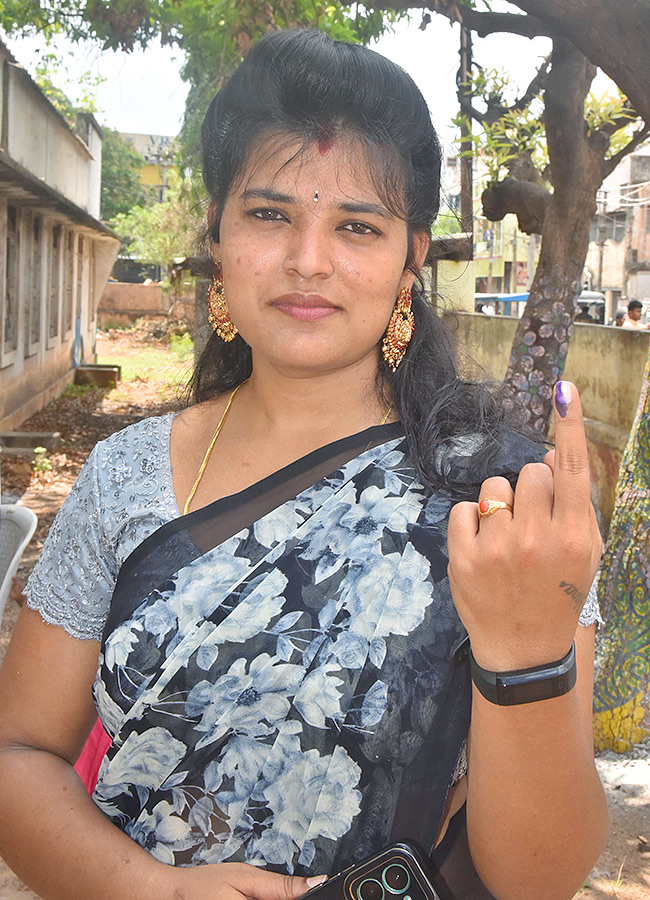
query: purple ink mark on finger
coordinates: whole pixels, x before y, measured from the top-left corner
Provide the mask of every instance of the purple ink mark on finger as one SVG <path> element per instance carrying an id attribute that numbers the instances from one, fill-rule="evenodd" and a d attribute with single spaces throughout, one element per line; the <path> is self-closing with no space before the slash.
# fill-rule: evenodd
<path id="1" fill-rule="evenodd" d="M 571 383 L 563 381 L 559 381 L 556 386 L 555 399 L 555 404 L 557 411 L 561 418 L 565 418 L 567 414 L 567 411 L 572 399 Z"/>

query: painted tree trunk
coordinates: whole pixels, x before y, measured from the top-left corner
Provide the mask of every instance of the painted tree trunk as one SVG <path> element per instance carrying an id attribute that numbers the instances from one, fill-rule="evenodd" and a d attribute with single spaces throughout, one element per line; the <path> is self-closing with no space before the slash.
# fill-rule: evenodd
<path id="1" fill-rule="evenodd" d="M 547 218 L 538 265 L 524 314 L 519 321 L 512 348 L 505 380 L 518 402 L 527 410 L 529 422 L 543 434 L 547 433 L 551 418 L 553 385 L 562 377 L 570 339 L 577 295 L 580 287 L 584 262 L 588 247 L 588 231 L 577 248 L 570 249 L 571 235 L 583 230 L 579 217 L 582 213 L 568 217 L 557 215 L 552 206 Z M 553 237 L 549 241 L 550 229 Z"/>
<path id="2" fill-rule="evenodd" d="M 551 419 L 553 386 L 562 377 L 568 349 L 577 297 L 581 287 L 583 269 L 589 243 L 589 225 L 596 211 L 596 193 L 602 181 L 602 148 L 594 145 L 585 132 L 584 104 L 595 70 L 582 54 L 566 41 L 555 39 L 545 95 L 545 121 L 551 178 L 554 189 L 544 219 L 540 257 L 525 311 L 518 325 L 505 378 L 517 401 L 527 409 L 529 422 L 543 434 L 547 433 Z"/>
<path id="3" fill-rule="evenodd" d="M 597 647 L 594 705 L 594 735 L 596 748 L 625 752 L 650 734 L 650 352 L 645 369 L 637 413 L 624 453 L 619 473 L 615 504 L 604 556 L 599 587 L 599 598 L 606 625 Z"/>

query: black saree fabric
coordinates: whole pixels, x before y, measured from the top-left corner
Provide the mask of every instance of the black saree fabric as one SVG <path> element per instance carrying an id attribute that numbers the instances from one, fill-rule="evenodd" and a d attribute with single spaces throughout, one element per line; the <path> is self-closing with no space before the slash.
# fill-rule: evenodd
<path id="1" fill-rule="evenodd" d="M 469 667 L 457 651 L 466 634 L 453 605 L 447 577 L 447 522 L 452 499 L 425 491 L 411 466 L 399 424 L 378 427 L 322 448 L 248 489 L 165 525 L 132 553 L 120 572 L 103 640 L 94 694 L 101 720 L 112 740 L 94 795 L 95 802 L 117 825 L 161 861 L 179 866 L 239 860 L 281 871 L 305 874 L 337 871 L 394 841 L 410 837 L 429 849 L 435 842 L 456 763 L 470 723 Z"/>

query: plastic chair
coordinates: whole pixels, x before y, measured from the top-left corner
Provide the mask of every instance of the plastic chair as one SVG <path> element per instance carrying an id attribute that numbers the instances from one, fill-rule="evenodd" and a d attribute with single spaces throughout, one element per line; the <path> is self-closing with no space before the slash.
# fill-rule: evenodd
<path id="1" fill-rule="evenodd" d="M 13 504 L 2 504 L 0 508 L 0 621 L 10 592 L 13 576 L 14 578 L 23 553 L 34 533 L 38 522 L 36 514 L 30 509 L 24 506 Z"/>

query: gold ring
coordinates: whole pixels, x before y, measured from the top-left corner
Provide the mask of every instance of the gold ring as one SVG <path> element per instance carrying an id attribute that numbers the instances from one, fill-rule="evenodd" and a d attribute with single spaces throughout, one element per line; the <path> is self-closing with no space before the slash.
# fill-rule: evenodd
<path id="1" fill-rule="evenodd" d="M 512 513 L 512 506 L 504 501 L 486 499 L 482 499 L 478 505 L 478 512 L 479 518 L 485 518 L 490 516 L 498 510 L 505 509 Z"/>

